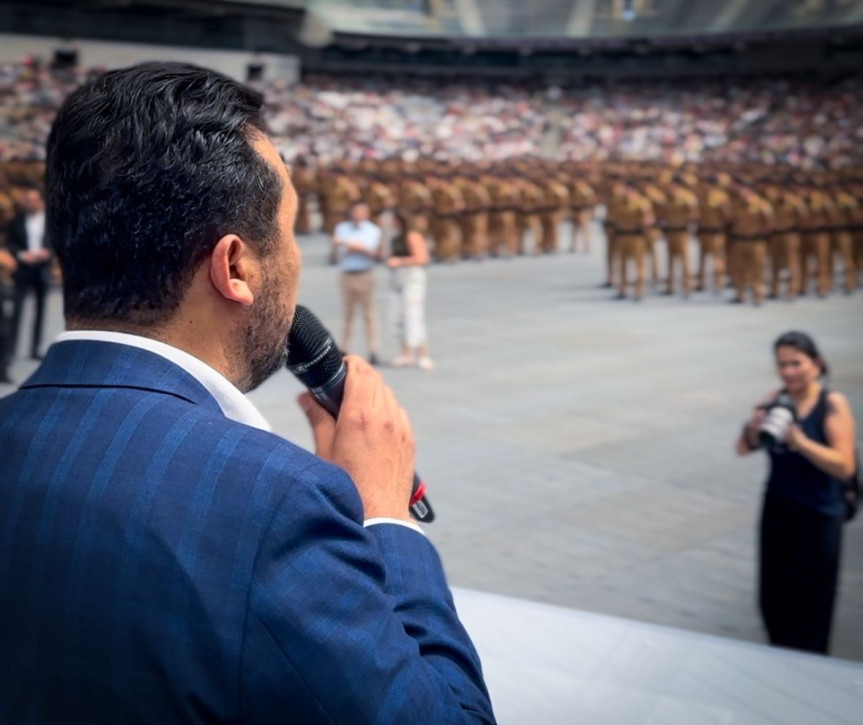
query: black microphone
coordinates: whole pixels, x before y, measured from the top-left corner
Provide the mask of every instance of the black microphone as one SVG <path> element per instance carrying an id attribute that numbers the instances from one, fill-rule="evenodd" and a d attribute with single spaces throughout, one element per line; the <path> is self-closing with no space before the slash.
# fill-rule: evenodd
<path id="1" fill-rule="evenodd" d="M 347 366 L 332 336 L 315 315 L 304 306 L 297 305 L 289 337 L 287 367 L 308 389 L 311 395 L 336 418 L 342 403 Z M 434 520 L 434 513 L 425 495 L 426 485 L 415 472 L 409 507 L 412 517 L 428 524 Z"/>

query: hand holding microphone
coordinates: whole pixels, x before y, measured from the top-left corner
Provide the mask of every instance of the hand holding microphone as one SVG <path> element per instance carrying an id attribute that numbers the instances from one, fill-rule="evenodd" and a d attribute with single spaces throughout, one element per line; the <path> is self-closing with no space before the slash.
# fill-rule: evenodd
<path id="1" fill-rule="evenodd" d="M 363 502 L 365 519 L 381 517 L 409 520 L 411 515 L 422 521 L 432 521 L 433 514 L 424 497 L 424 486 L 414 472 L 415 445 L 411 426 L 407 415 L 381 377 L 367 362 L 356 356 L 343 357 L 329 334 L 313 314 L 302 306 L 298 306 L 290 335 L 288 367 L 310 390 L 299 398 L 312 427 L 317 455 L 345 469 L 354 481 Z"/>

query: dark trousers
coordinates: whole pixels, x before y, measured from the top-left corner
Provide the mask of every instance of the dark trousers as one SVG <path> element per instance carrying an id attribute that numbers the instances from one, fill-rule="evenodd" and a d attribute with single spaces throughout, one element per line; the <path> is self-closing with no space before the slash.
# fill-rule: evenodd
<path id="1" fill-rule="evenodd" d="M 827 655 L 837 587 L 843 522 L 841 518 L 827 516 L 792 500 L 766 494 L 761 522 L 760 563 L 760 608 L 770 641 L 775 645 Z"/>
<path id="2" fill-rule="evenodd" d="M 43 327 L 45 302 L 48 289 L 48 279 L 44 269 L 39 268 L 21 269 L 15 276 L 14 285 L 12 326 L 10 345 L 10 356 L 14 355 L 17 345 L 23 304 L 29 290 L 33 290 L 35 294 L 35 303 L 36 307 L 31 345 L 31 355 L 35 356 L 39 351 L 41 343 Z"/>

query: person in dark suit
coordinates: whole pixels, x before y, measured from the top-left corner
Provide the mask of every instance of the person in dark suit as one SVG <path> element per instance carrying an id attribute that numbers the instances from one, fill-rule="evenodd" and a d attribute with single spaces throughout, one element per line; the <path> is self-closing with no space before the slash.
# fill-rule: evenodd
<path id="1" fill-rule="evenodd" d="M 11 355 L 17 346 L 23 302 L 31 289 L 35 295 L 35 312 L 30 354 L 32 359 L 41 359 L 40 349 L 43 329 L 45 303 L 50 283 L 52 254 L 45 231 L 45 206 L 42 194 L 36 187 L 25 191 L 22 202 L 22 212 L 13 218 L 7 230 L 7 245 L 17 261 L 17 268 L 14 274 L 14 300 L 11 330 Z"/>
<path id="2" fill-rule="evenodd" d="M 288 171 L 263 130 L 261 95 L 219 74 L 186 64 L 150 63 L 106 74 L 71 94 L 57 115 L 47 144 L 48 231 L 63 269 L 66 330 L 22 389 L 0 400 L 0 657 L 7 663 L 0 678 L 0 722 L 32 723 L 494 723 L 494 716 L 477 654 L 457 615 L 436 550 L 408 515 L 415 446 L 408 418 L 377 372 L 361 358 L 349 357 L 343 406 L 336 422 L 306 393 L 299 398 L 316 438 L 314 455 L 269 432 L 267 423 L 244 394 L 283 367 L 302 261 L 293 233 L 297 202 Z"/>

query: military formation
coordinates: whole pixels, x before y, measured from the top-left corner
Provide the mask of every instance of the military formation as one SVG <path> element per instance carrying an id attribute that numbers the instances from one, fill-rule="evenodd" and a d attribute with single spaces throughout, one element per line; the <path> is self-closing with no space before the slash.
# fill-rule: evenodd
<path id="1" fill-rule="evenodd" d="M 325 232 L 330 233 L 354 202 L 365 201 L 378 221 L 386 211 L 398 214 L 428 236 L 435 261 L 444 262 L 566 251 L 589 252 L 596 220 L 602 221 L 607 241 L 607 286 L 615 288 L 618 297 L 641 299 L 649 289 L 686 298 L 696 291 L 734 289 L 734 302 L 762 303 L 768 296 L 792 298 L 813 292 L 823 296 L 833 291 L 835 274 L 842 273 L 842 288 L 849 293 L 856 288 L 863 265 L 863 173 L 822 171 L 808 173 L 785 167 L 726 168 L 701 165 L 670 166 L 645 162 L 583 163 L 528 159 L 472 164 L 429 159 L 408 163 L 397 160 L 373 161 L 316 169 L 301 160 L 293 172 L 302 211 L 316 198 Z M 297 227 L 300 233 L 312 231 L 307 212 L 302 213 Z"/>
<path id="2" fill-rule="evenodd" d="M 545 159 L 519 158 L 493 163 L 468 163 L 436 159 L 407 162 L 396 159 L 363 161 L 324 168 L 301 158 L 292 161 L 291 174 L 298 197 L 297 233 L 320 231 L 330 234 L 357 201 L 365 201 L 378 224 L 387 212 L 401 216 L 409 227 L 426 233 L 435 261 L 449 263 L 493 257 L 590 251 L 597 220 L 603 223 L 606 241 L 606 283 L 621 298 L 642 299 L 648 290 L 688 298 L 694 291 L 734 289 L 733 301 L 761 304 L 765 299 L 814 293 L 823 296 L 840 287 L 849 293 L 856 288 L 863 269 L 863 174 L 851 170 L 806 172 L 787 167 L 759 166 L 732 168 L 700 164 L 672 166 L 649 162 L 557 162 Z M 15 184 L 30 184 L 42 174 L 39 165 L 21 163 L 0 170 L 0 218 L 14 214 Z M 320 219 L 321 229 L 312 228 L 314 219 Z"/>

